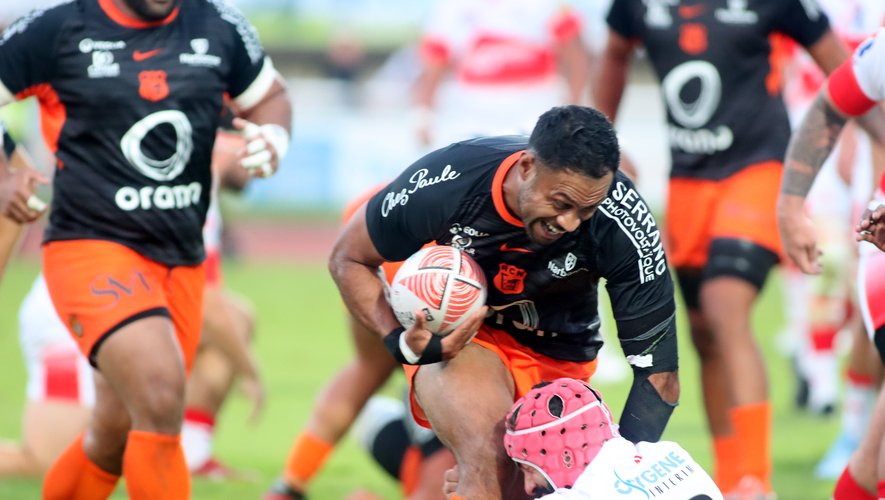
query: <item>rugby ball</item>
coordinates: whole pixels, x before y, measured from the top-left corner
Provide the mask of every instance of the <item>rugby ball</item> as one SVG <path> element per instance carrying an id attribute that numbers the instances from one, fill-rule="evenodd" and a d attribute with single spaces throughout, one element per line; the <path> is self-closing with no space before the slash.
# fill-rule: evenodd
<path id="1" fill-rule="evenodd" d="M 393 279 L 390 288 L 390 304 L 398 320 L 404 328 L 408 328 L 416 322 L 415 313 L 423 314 L 428 329 L 436 335 L 444 336 L 450 333 L 485 305 L 487 293 L 486 282 L 482 269 L 468 254 L 449 246 L 428 246 L 418 251 L 405 260 Z"/>

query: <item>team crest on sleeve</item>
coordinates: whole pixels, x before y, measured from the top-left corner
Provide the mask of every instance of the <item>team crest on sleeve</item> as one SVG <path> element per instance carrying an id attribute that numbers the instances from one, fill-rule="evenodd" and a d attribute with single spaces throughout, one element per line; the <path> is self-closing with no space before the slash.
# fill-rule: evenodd
<path id="1" fill-rule="evenodd" d="M 506 263 L 499 264 L 499 272 L 494 278 L 493 283 L 498 290 L 505 294 L 521 294 L 524 290 L 524 281 L 528 271 Z"/>
<path id="2" fill-rule="evenodd" d="M 159 101 L 165 98 L 169 95 L 169 89 L 167 81 L 167 73 L 162 70 L 146 70 L 139 73 L 139 95 L 146 100 L 153 102 Z"/>

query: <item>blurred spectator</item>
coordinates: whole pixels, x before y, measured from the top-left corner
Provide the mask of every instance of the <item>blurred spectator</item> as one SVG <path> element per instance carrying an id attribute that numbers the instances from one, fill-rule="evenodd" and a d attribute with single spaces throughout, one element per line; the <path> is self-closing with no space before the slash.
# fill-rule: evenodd
<path id="1" fill-rule="evenodd" d="M 555 105 L 572 103 L 579 104 L 583 101 L 589 68 L 589 55 L 581 35 L 582 23 L 575 11 L 561 1 L 541 2 L 533 0 L 443 0 L 436 2 L 421 40 L 422 72 L 414 88 L 418 139 L 424 147 L 440 145 L 474 136 L 529 132 L 540 114 Z M 441 85 L 450 73 L 453 78 L 449 95 L 440 95 Z"/>

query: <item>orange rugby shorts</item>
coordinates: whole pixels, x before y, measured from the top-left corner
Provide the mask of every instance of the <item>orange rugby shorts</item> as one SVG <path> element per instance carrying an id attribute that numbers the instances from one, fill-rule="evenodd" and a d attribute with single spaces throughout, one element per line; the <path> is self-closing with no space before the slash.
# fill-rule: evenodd
<path id="1" fill-rule="evenodd" d="M 751 165 L 727 178 L 719 180 L 676 178 L 670 180 L 666 215 L 667 257 L 674 268 L 703 268 L 707 262 L 710 243 L 717 238 L 734 238 L 751 241 L 779 255 L 783 255 L 777 225 L 775 209 L 782 171 L 782 162 L 770 161 Z"/>
<path id="2" fill-rule="evenodd" d="M 506 332 L 483 325 L 472 342 L 492 351 L 499 357 L 513 378 L 515 387 L 514 401 L 529 392 L 533 386 L 543 381 L 551 381 L 561 377 L 569 377 L 588 382 L 596 370 L 597 360 L 580 362 L 557 360 L 538 353 L 519 343 Z M 413 380 L 421 365 L 403 365 L 410 388 L 409 400 L 413 416 L 420 425 L 430 428 L 429 423 L 415 396 Z"/>
<path id="3" fill-rule="evenodd" d="M 155 315 L 171 317 L 188 372 L 199 342 L 202 323 L 202 299 L 205 276 L 203 265 L 170 267 L 149 259 L 127 247 L 113 242 L 98 240 L 51 241 L 44 245 L 43 256 L 44 274 L 53 303 L 60 317 L 83 353 L 95 367 L 97 350 L 103 340 L 122 327 L 139 319 Z"/>

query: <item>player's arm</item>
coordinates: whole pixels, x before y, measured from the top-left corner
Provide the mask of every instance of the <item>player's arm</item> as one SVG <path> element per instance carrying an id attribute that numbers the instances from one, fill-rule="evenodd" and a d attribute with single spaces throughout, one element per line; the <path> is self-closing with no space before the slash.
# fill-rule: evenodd
<path id="1" fill-rule="evenodd" d="M 613 0 L 606 19 L 608 26 L 607 40 L 599 62 L 600 67 L 595 72 L 595 80 L 591 88 L 593 105 L 602 112 L 614 123 L 617 113 L 626 85 L 632 56 L 637 43 L 633 38 L 633 29 L 631 21 L 630 2 L 619 0 Z"/>
<path id="2" fill-rule="evenodd" d="M 632 57 L 638 42 L 630 37 L 631 30 L 627 2 L 616 0 L 612 5 L 607 18 L 609 26 L 605 47 L 599 58 L 598 65 L 592 72 L 594 76 L 591 85 L 591 104 L 605 114 L 611 121 L 615 122 L 617 114 L 627 82 Z M 621 170 L 633 179 L 638 179 L 638 170 L 626 154 L 621 154 Z"/>
<path id="3" fill-rule="evenodd" d="M 878 73 L 879 61 L 885 60 L 885 43 L 880 39 L 871 39 L 858 47 L 855 57 L 844 62 L 828 79 L 797 130 L 793 133 L 788 147 L 777 205 L 778 224 L 785 250 L 803 272 L 815 274 L 821 271 L 814 227 L 804 212 L 804 201 L 825 161 L 834 148 L 840 134 L 849 118 L 866 114 L 875 148 L 885 144 L 885 133 L 880 125 L 884 119 L 881 108 L 874 104 L 882 97 L 877 94 L 875 77 Z"/>
<path id="4" fill-rule="evenodd" d="M 16 144 L 0 124 L 0 171 L 26 171 L 33 168 L 33 163 L 30 157 L 23 148 Z M 0 215 L 0 280 L 1 280 L 9 261 L 17 246 L 24 225 L 5 215 Z M 37 208 L 46 208 L 42 206 L 35 206 L 33 198 L 31 205 Z"/>
<path id="5" fill-rule="evenodd" d="M 600 260 L 617 327 L 619 342 L 633 372 L 633 383 L 620 418 L 621 435 L 633 442 L 659 440 L 679 399 L 678 356 L 674 287 L 666 261 L 658 227 L 646 204 L 629 181 L 618 175 L 608 199 L 611 203 L 604 202 L 595 216 L 602 243 Z M 630 213 L 632 217 L 641 215 L 643 232 L 636 234 L 627 230 L 620 219 L 620 213 Z"/>
<path id="6" fill-rule="evenodd" d="M 581 23 L 577 13 L 568 8 L 563 8 L 554 21 L 552 29 L 552 36 L 557 40 L 558 53 L 561 70 L 565 77 L 568 89 L 567 102 L 573 104 L 581 104 L 589 97 L 586 93 L 589 81 L 590 69 L 593 63 L 593 58 L 581 34 Z"/>
<path id="7" fill-rule="evenodd" d="M 366 219 L 366 204 L 351 217 L 334 245 L 329 263 L 329 270 L 347 307 L 355 319 L 379 335 L 392 355 L 402 364 L 425 364 L 451 359 L 466 345 L 478 329 L 485 315 L 484 309 L 444 338 L 434 335 L 425 328 L 424 314 L 416 314 L 416 323 L 407 329 L 403 329 L 396 319 L 385 296 L 382 283 L 378 277 L 378 267 L 385 261 L 370 236 Z"/>
<path id="8" fill-rule="evenodd" d="M 226 75 L 227 92 L 231 99 L 230 106 L 238 117 L 233 124 L 235 128 L 242 131 L 246 141 L 240 160 L 241 166 L 257 177 L 267 177 L 276 172 L 289 147 L 292 122 L 292 105 L 286 83 L 262 48 L 255 29 L 238 10 L 228 4 L 220 15 L 233 42 L 230 51 L 231 64 Z"/>

